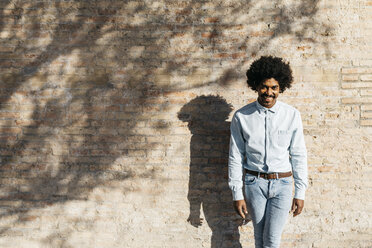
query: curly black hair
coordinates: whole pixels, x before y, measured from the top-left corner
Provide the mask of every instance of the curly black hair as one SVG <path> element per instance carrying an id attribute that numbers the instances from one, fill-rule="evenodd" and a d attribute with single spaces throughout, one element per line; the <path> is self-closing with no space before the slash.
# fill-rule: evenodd
<path id="1" fill-rule="evenodd" d="M 271 56 L 263 56 L 252 63 L 250 67 L 246 73 L 248 86 L 253 90 L 257 92 L 257 88 L 264 80 L 272 78 L 279 82 L 280 90 L 281 93 L 285 91 L 286 89 L 291 87 L 293 79 L 292 72 L 291 67 L 290 69 L 289 63 L 285 63 L 282 58 L 275 57 Z"/>

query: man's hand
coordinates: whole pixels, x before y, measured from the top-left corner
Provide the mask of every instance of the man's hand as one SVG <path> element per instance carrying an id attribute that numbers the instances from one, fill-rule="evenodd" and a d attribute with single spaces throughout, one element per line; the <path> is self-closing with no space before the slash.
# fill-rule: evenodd
<path id="1" fill-rule="evenodd" d="M 302 212 L 304 205 L 304 200 L 294 198 L 292 204 L 291 212 L 293 212 L 293 217 L 297 216 L 298 215 Z"/>
<path id="2" fill-rule="evenodd" d="M 247 208 L 245 200 L 237 200 L 239 201 L 234 201 L 234 203 L 233 203 L 235 211 L 244 219 L 245 219 L 245 215 L 248 214 Z"/>

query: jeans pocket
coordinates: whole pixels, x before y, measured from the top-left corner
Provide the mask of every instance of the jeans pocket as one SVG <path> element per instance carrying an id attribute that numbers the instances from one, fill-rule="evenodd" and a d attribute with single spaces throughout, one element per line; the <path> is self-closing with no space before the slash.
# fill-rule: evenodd
<path id="1" fill-rule="evenodd" d="M 247 174 L 245 176 L 245 182 L 243 182 L 247 185 L 251 185 L 256 183 L 257 177 L 253 175 Z"/>
<path id="2" fill-rule="evenodd" d="M 292 184 L 293 180 L 292 177 L 283 177 L 285 178 L 280 178 L 280 182 L 284 184 Z"/>

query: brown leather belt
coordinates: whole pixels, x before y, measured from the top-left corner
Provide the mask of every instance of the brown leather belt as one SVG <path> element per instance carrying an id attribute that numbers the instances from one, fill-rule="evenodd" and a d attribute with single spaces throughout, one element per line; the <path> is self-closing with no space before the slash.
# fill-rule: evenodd
<path id="1" fill-rule="evenodd" d="M 292 172 L 276 173 L 264 173 L 253 171 L 246 169 L 245 168 L 246 173 L 248 173 L 255 176 L 258 176 L 265 179 L 277 179 L 281 178 L 288 177 L 292 176 Z"/>

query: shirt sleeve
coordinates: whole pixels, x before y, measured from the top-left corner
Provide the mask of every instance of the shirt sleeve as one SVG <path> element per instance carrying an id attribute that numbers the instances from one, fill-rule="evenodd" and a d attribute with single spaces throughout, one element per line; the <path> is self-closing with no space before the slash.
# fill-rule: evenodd
<path id="1" fill-rule="evenodd" d="M 300 113 L 296 111 L 295 121 L 294 119 L 295 125 L 295 129 L 291 140 L 291 144 L 289 150 L 290 158 L 294 180 L 295 188 L 295 193 L 294 198 L 305 200 L 305 192 L 308 185 L 307 157 L 307 152 L 304 138 L 302 122 Z"/>
<path id="2" fill-rule="evenodd" d="M 244 199 L 243 191 L 243 163 L 245 155 L 245 141 L 243 137 L 241 125 L 235 114 L 234 115 L 231 124 L 230 129 L 231 133 L 230 142 L 229 152 L 228 167 L 228 175 L 229 173 L 228 182 L 229 186 L 232 191 L 233 199 L 235 201 Z"/>

